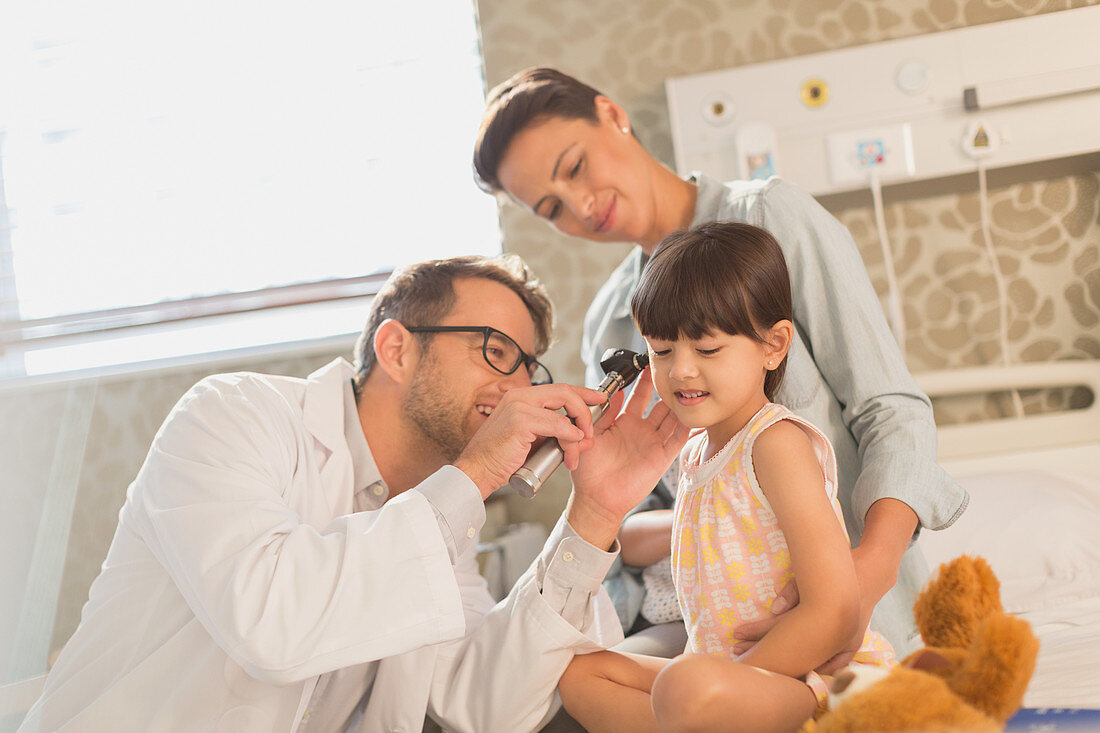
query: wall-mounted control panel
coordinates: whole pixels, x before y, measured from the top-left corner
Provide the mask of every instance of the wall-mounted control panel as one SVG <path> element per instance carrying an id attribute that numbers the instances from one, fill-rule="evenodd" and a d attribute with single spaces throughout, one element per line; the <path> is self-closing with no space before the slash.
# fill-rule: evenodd
<path id="1" fill-rule="evenodd" d="M 682 175 L 698 169 L 722 180 L 780 175 L 817 195 L 866 188 L 873 168 L 882 184 L 939 177 L 972 171 L 980 158 L 988 167 L 1002 167 L 1100 151 L 1100 4 L 1080 8 L 671 79 L 666 84 L 677 169 Z"/>

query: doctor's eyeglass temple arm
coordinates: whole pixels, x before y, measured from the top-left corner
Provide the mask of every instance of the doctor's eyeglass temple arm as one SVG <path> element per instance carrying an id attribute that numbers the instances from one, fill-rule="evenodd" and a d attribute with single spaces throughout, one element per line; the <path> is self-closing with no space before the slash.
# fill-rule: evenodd
<path id="1" fill-rule="evenodd" d="M 631 385 L 648 363 L 648 353 L 639 354 L 625 349 L 608 349 L 602 356 L 601 365 L 606 375 L 596 389 L 606 395 L 607 399 L 603 403 L 590 407 L 593 423 L 600 419 L 607 410 L 612 394 Z M 564 454 L 556 439 L 548 439 L 535 449 L 520 468 L 511 477 L 507 485 L 517 494 L 525 498 L 532 498 L 564 460 Z"/>

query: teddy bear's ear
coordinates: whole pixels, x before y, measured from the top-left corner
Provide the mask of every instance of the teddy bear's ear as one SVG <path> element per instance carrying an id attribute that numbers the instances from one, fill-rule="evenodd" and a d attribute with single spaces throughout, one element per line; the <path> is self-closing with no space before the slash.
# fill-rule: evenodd
<path id="1" fill-rule="evenodd" d="M 989 615 L 1003 613 L 999 591 L 999 582 L 987 562 L 983 558 L 964 555 L 940 566 L 937 576 L 928 582 L 912 608 L 925 646 L 952 648 L 967 648 L 978 624 Z"/>

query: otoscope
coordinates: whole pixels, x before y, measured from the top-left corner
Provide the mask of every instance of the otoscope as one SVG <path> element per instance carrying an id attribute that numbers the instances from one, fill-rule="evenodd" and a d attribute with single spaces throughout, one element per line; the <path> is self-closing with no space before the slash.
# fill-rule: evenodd
<path id="1" fill-rule="evenodd" d="M 590 408 L 593 424 L 605 413 L 610 403 L 610 397 L 616 392 L 630 385 L 648 364 L 648 353 L 639 354 L 625 349 L 612 349 L 605 350 L 600 363 L 606 375 L 596 389 L 607 396 L 605 401 Z M 550 476 L 564 461 L 564 453 L 556 439 L 548 439 L 532 452 L 523 464 L 509 479 L 508 486 L 517 494 L 525 498 L 532 498 Z"/>

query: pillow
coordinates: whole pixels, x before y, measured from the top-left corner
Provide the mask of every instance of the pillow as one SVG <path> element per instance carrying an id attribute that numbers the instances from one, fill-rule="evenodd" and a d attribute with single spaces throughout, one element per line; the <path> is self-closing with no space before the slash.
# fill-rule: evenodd
<path id="1" fill-rule="evenodd" d="M 1063 474 L 1039 470 L 1023 470 L 984 473 L 957 478 L 970 495 L 969 506 L 953 526 L 941 531 L 922 531 L 919 543 L 931 569 L 962 554 L 980 555 L 988 561 L 1001 582 L 1002 601 L 1007 612 L 1021 613 L 1088 597 L 1100 596 L 1100 479 L 1074 474 Z"/>

